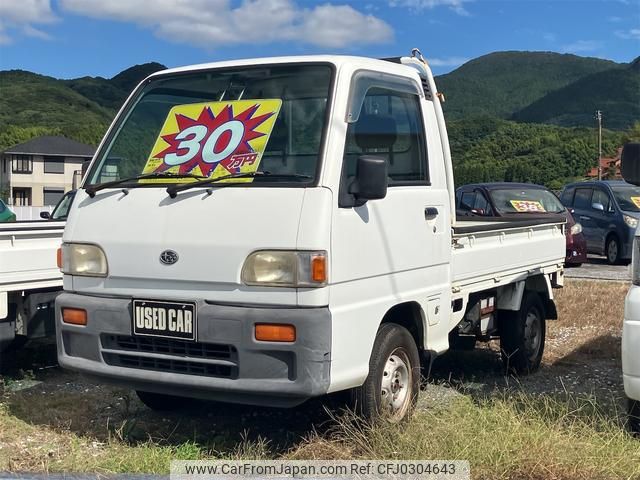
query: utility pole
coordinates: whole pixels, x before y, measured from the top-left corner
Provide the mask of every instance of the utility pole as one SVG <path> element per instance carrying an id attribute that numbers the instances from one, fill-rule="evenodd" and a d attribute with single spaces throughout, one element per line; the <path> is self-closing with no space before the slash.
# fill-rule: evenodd
<path id="1" fill-rule="evenodd" d="M 602 151 L 602 113 L 599 109 L 595 113 L 595 118 L 598 122 L 598 180 L 602 180 L 602 169 L 601 165 Z"/>

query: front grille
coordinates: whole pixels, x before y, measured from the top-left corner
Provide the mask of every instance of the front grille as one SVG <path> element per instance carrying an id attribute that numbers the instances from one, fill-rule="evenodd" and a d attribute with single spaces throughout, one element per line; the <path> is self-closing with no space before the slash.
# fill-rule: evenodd
<path id="1" fill-rule="evenodd" d="M 182 374 L 229 378 L 235 378 L 234 372 L 238 368 L 224 365 L 206 364 L 190 361 L 172 360 L 121 354 L 107 353 L 103 353 L 104 360 L 108 365 L 139 369 Z"/>
<path id="2" fill-rule="evenodd" d="M 158 353 L 183 357 L 193 357 L 211 359 L 225 359 L 234 360 L 237 355 L 237 349 L 231 345 L 219 344 L 213 344 L 194 342 L 156 337 L 139 337 L 119 335 L 102 335 L 102 342 L 103 348 L 123 350 L 137 352 Z"/>
<path id="3" fill-rule="evenodd" d="M 229 378 L 237 378 L 238 366 L 238 355 L 237 350 L 233 345 L 204 343 L 155 337 L 140 337 L 103 334 L 101 340 L 103 351 L 104 361 L 109 365 L 131 368 L 183 374 Z M 176 358 L 166 358 L 170 356 Z"/>

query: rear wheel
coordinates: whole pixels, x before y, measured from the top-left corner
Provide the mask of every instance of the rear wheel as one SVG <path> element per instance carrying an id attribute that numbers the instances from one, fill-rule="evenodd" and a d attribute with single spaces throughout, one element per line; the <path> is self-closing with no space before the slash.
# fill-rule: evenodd
<path id="1" fill-rule="evenodd" d="M 620 263 L 620 253 L 621 255 L 620 247 L 620 243 L 618 239 L 615 235 L 611 235 L 607 241 L 605 251 L 607 258 L 608 264 L 615 265 Z"/>
<path id="2" fill-rule="evenodd" d="M 534 292 L 525 292 L 522 301 L 520 310 L 516 312 L 501 311 L 499 326 L 502 358 L 507 370 L 513 371 L 519 374 L 525 374 L 534 372 L 539 368 L 544 350 L 545 336 L 545 323 L 544 308 L 539 295 Z"/>
<path id="3" fill-rule="evenodd" d="M 628 399 L 628 425 L 629 429 L 632 433 L 636 435 L 640 435 L 640 401 Z"/>
<path id="4" fill-rule="evenodd" d="M 137 396 L 146 406 L 155 411 L 168 412 L 182 410 L 190 406 L 193 400 L 189 398 L 175 396 L 143 391 L 136 391 Z"/>
<path id="5" fill-rule="evenodd" d="M 419 392 L 420 372 L 420 361 L 417 347 L 413 338 L 406 328 L 395 324 L 383 324 L 379 329 L 375 340 L 369 364 L 369 374 L 362 386 L 353 389 L 351 393 L 352 401 L 357 412 L 370 421 L 383 417 L 394 423 L 399 422 L 409 417 L 415 406 Z"/>

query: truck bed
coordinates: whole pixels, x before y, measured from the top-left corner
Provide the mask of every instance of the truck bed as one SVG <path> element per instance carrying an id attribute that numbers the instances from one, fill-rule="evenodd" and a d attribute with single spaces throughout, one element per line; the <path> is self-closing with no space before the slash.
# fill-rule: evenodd
<path id="1" fill-rule="evenodd" d="M 516 220 L 495 218 L 489 219 L 480 219 L 473 217 L 459 218 L 453 228 L 452 243 L 452 286 L 454 294 L 485 290 L 515 281 L 519 278 L 523 279 L 535 273 L 551 273 L 558 272 L 561 277 L 566 251 L 566 242 L 564 231 L 566 220 L 563 215 L 545 215 Z"/>
<path id="2" fill-rule="evenodd" d="M 35 288 L 62 286 L 62 276 L 56 261 L 56 252 L 61 243 L 65 222 L 43 221 L 34 222 L 0 223 L 0 292 L 14 291 Z"/>

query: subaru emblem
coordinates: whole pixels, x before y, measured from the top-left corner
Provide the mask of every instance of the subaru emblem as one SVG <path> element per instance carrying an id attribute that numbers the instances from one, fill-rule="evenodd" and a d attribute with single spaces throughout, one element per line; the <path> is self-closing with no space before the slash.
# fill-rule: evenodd
<path id="1" fill-rule="evenodd" d="M 170 265 L 175 264 L 178 260 L 179 258 L 178 253 L 172 250 L 166 250 L 161 253 L 159 258 L 161 263 L 166 265 Z"/>

